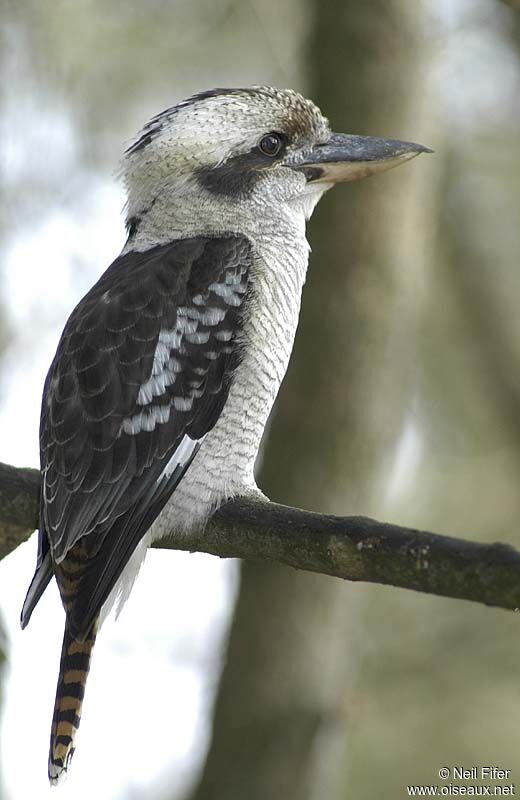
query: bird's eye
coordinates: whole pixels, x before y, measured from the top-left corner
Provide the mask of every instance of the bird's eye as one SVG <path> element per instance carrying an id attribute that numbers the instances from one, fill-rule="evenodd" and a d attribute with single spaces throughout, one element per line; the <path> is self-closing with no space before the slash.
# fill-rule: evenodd
<path id="1" fill-rule="evenodd" d="M 281 136 L 276 133 L 270 133 L 265 135 L 260 142 L 259 147 L 262 153 L 270 157 L 274 157 L 279 154 L 283 144 Z"/>

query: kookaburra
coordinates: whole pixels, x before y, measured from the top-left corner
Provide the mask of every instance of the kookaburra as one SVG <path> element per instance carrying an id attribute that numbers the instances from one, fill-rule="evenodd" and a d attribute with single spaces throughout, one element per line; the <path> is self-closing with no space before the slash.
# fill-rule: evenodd
<path id="1" fill-rule="evenodd" d="M 127 192 L 127 240 L 121 254 L 74 309 L 65 326 L 44 386 L 40 430 L 42 481 L 37 568 L 21 613 L 24 627 L 53 574 L 67 614 L 50 742 L 49 779 L 55 784 L 70 764 L 93 645 L 101 617 L 117 595 L 126 598 L 148 545 L 172 530 L 185 531 L 201 526 L 223 501 L 256 492 L 254 463 L 268 416 L 287 368 L 295 336 L 309 253 L 304 227 L 321 196 L 337 182 L 350 181 L 392 168 L 427 150 L 421 144 L 331 133 L 328 121 L 313 103 L 292 91 L 258 86 L 249 88 L 217 89 L 200 93 L 160 113 L 148 122 L 124 155 L 122 171 Z"/>

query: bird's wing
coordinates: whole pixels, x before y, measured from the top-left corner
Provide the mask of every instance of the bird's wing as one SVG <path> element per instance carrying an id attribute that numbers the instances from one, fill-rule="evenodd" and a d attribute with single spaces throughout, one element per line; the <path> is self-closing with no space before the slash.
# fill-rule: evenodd
<path id="1" fill-rule="evenodd" d="M 45 574 L 50 552 L 73 634 L 79 638 L 87 635 L 92 623 L 138 543 L 159 514 L 188 467 L 205 435 L 214 427 L 228 395 L 232 374 L 239 361 L 243 303 L 248 290 L 251 256 L 249 241 L 238 236 L 220 239 L 196 237 L 162 245 L 143 252 L 130 252 L 118 258 L 74 310 L 66 325 L 44 388 L 40 431 L 42 486 L 39 564 Z M 35 601 L 25 610 L 25 624 L 39 596 L 39 587 L 31 587 Z"/>

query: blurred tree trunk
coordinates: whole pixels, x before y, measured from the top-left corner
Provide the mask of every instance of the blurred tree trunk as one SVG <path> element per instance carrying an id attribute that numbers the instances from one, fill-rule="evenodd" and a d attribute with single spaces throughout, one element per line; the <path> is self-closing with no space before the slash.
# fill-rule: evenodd
<path id="1" fill-rule="evenodd" d="M 411 351 L 416 315 L 418 278 L 427 248 L 424 236 L 431 192 L 421 172 L 427 165 L 422 161 L 374 181 L 338 188 L 324 201 L 308 233 L 314 252 L 302 310 L 302 320 L 292 361 L 272 421 L 260 482 L 271 499 L 324 512 L 381 514 L 384 509 L 384 486 L 409 406 Z M 331 579 L 273 566 L 245 563 L 229 645 L 215 708 L 213 737 L 203 774 L 192 800 L 310 800 L 343 798 L 349 687 L 359 653 L 358 612 L 362 589 Z M 322 3 L 313 2 L 314 25 L 308 46 L 309 94 L 330 117 L 336 130 L 411 139 L 421 137 L 420 80 L 426 52 L 420 37 L 421 5 L 407 0 L 361 4 L 353 0 Z"/>
<path id="2" fill-rule="evenodd" d="M 481 70 L 468 45 L 467 32 L 474 25 L 475 41 L 492 40 L 498 54 L 514 54 L 513 36 L 518 37 L 518 20 L 505 12 L 495 17 L 492 3 L 474 6 L 462 25 L 439 38 L 439 64 L 447 54 L 467 50 L 466 70 L 471 73 L 476 95 L 467 103 L 449 97 L 452 90 L 464 80 L 449 68 L 442 88 L 451 124 L 439 162 L 438 138 L 424 140 L 435 147 L 441 185 L 433 194 L 441 194 L 440 228 L 430 269 L 425 262 L 421 310 L 422 321 L 417 332 L 418 369 L 413 425 L 416 432 L 416 453 L 400 491 L 391 497 L 391 512 L 403 524 L 416 525 L 482 540 L 499 539 L 518 547 L 520 506 L 519 479 L 520 318 L 518 313 L 520 240 L 518 222 L 520 215 L 518 82 L 520 61 L 510 67 L 515 80 L 509 94 L 499 95 L 503 79 L 500 65 L 490 71 L 492 92 L 480 105 L 480 83 L 491 61 Z M 517 619 L 492 612 L 484 616 L 473 606 L 372 587 L 364 615 L 372 641 L 359 674 L 353 716 L 351 789 L 357 800 L 402 798 L 405 784 L 430 782 L 439 765 L 456 754 L 457 763 L 515 761 L 519 704 L 517 667 L 520 655 Z M 397 719 L 402 734 L 395 736 Z M 482 704 L 492 712 L 483 716 Z"/>

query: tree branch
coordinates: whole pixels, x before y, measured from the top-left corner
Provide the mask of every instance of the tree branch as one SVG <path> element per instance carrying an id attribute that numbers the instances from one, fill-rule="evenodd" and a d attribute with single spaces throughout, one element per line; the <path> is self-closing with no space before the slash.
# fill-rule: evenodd
<path id="1" fill-rule="evenodd" d="M 520 606 L 520 553 L 506 544 L 482 544 L 380 522 L 364 517 L 339 517 L 308 512 L 257 499 L 242 498 L 228 502 L 213 516 L 204 529 L 188 535 L 174 534 L 153 546 L 162 548 L 205 552 L 216 556 L 275 561 L 297 568 L 355 581 L 363 581 L 395 586 L 443 596 L 470 600 L 492 606 L 517 610 Z M 32 469 L 20 469 L 0 463 L 0 559 L 29 537 L 36 526 L 38 513 L 39 471 Z"/>
<path id="2" fill-rule="evenodd" d="M 21 543 L 26 540 L 38 525 L 38 506 L 40 475 L 39 471 L 35 469 L 20 469 L 0 462 L 0 559 L 4 558 Z"/>

